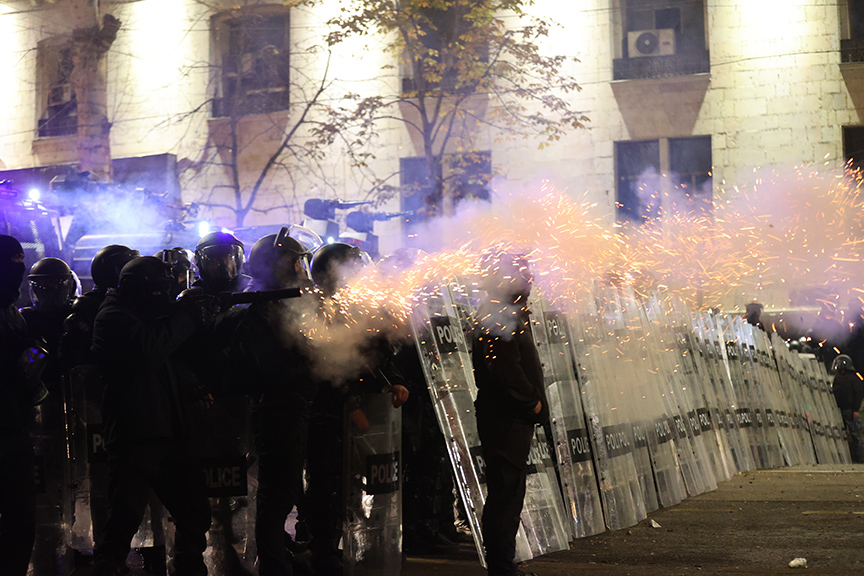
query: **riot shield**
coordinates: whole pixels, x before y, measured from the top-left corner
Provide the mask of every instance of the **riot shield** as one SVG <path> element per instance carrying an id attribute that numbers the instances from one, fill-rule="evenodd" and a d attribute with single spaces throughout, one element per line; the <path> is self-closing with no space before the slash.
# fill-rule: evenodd
<path id="1" fill-rule="evenodd" d="M 634 296 L 625 289 L 609 287 L 598 293 L 607 333 L 614 338 L 612 347 L 607 354 L 607 361 L 614 364 L 607 369 L 607 374 L 615 376 L 618 393 L 617 403 L 620 416 L 632 428 L 633 444 L 633 456 L 640 482 L 646 511 L 650 512 L 657 509 L 660 505 L 669 506 L 679 503 L 686 495 L 681 477 L 680 466 L 675 449 L 675 437 L 658 438 L 650 432 L 658 422 L 671 420 L 671 416 L 661 403 L 652 371 L 656 372 L 656 368 L 651 365 L 650 355 L 639 317 L 638 305 Z"/>
<path id="2" fill-rule="evenodd" d="M 640 307 L 640 316 L 651 368 L 648 371 L 649 379 L 655 382 L 655 390 L 666 414 L 671 416 L 677 435 L 675 447 L 681 472 L 688 494 L 694 496 L 716 488 L 716 483 L 713 473 L 708 464 L 708 457 L 688 385 L 682 382 L 679 353 L 667 311 L 660 304 L 659 297 L 655 296 L 646 300 L 645 304 Z"/>
<path id="3" fill-rule="evenodd" d="M 70 371 L 66 377 L 68 384 L 70 401 L 67 405 L 67 428 L 69 456 L 66 460 L 68 485 L 70 489 L 70 507 L 74 510 L 68 535 L 69 547 L 80 553 L 91 554 L 108 518 L 108 458 L 102 433 L 101 405 L 103 390 L 103 384 L 97 368 L 90 365 L 81 365 Z M 170 547 L 169 523 L 160 502 L 154 497 L 131 543 L 132 548 Z"/>
<path id="4" fill-rule="evenodd" d="M 774 335 L 774 349 L 778 359 L 778 369 L 780 377 L 789 405 L 788 412 L 780 414 L 781 426 L 788 426 L 798 438 L 798 443 L 801 447 L 804 463 L 815 464 L 817 460 L 815 449 L 809 430 L 809 425 L 806 415 L 808 409 L 806 398 L 808 394 L 806 383 L 802 381 L 798 368 L 800 361 L 797 354 L 791 352 L 782 341 L 778 335 Z"/>
<path id="5" fill-rule="evenodd" d="M 347 437 L 344 443 L 344 496 L 346 516 L 343 527 L 343 572 L 346 576 L 363 575 L 398 576 L 402 561 L 402 528 L 401 425 L 402 411 L 394 408 L 389 394 L 366 394 L 361 396 L 360 408 L 366 415 L 369 422 L 369 430 L 361 431 L 352 424 L 346 407 L 344 429 Z"/>
<path id="6" fill-rule="evenodd" d="M 412 329 L 439 424 L 447 442 L 459 492 L 463 500 L 481 563 L 485 563 L 480 522 L 485 495 L 482 451 L 478 435 L 473 403 L 476 396 L 471 359 L 461 321 L 448 289 L 445 285 L 440 291 L 431 292 L 423 303 L 419 304 L 412 317 Z M 569 541 L 560 493 L 553 467 L 544 461 L 542 447 L 536 435 L 532 448 L 522 521 L 516 540 L 516 561 L 528 560 L 535 555 L 569 548 Z M 464 310 L 463 315 L 472 311 Z"/>
<path id="7" fill-rule="evenodd" d="M 572 315 L 571 352 L 579 372 L 580 393 L 588 427 L 588 432 L 607 527 L 612 530 L 633 526 L 647 515 L 632 450 L 634 442 L 632 425 L 623 421 L 617 412 L 615 381 L 608 372 L 609 364 L 606 357 L 610 347 L 602 320 L 596 315 Z"/>
<path id="8" fill-rule="evenodd" d="M 520 533 L 523 530 L 534 557 L 558 550 L 569 549 L 570 532 L 557 474 L 552 460 L 548 442 L 544 430 L 538 426 L 535 431 L 528 462 L 528 469 L 526 481 L 526 493 L 521 519 Z M 471 330 L 475 324 L 477 297 L 471 297 L 477 293 L 473 289 L 469 290 L 467 284 L 454 278 L 448 285 L 448 293 L 464 329 Z"/>
<path id="9" fill-rule="evenodd" d="M 217 395 L 212 407 L 205 411 L 197 410 L 189 415 L 195 419 L 195 428 L 199 433 L 190 441 L 204 474 L 206 494 L 209 498 L 212 519 L 205 558 L 209 571 L 214 574 L 236 569 L 241 566 L 248 571 L 253 570 L 257 554 L 254 536 L 256 510 L 255 501 L 256 489 L 249 483 L 248 456 L 253 451 L 249 430 L 249 407 L 246 395 L 233 393 Z"/>
<path id="10" fill-rule="evenodd" d="M 427 298 L 412 314 L 412 331 L 439 425 L 445 438 L 459 493 L 463 501 L 479 558 L 485 567 L 485 558 L 480 521 L 485 494 L 482 472 L 482 456 L 473 405 L 476 394 L 474 388 L 472 363 L 457 312 L 450 299 L 448 290 L 444 288 L 439 290 L 430 290 Z M 532 558 L 531 549 L 521 533 L 517 538 L 516 559 L 522 561 Z"/>
<path id="11" fill-rule="evenodd" d="M 679 367 L 681 392 L 687 397 L 687 402 L 691 407 L 687 414 L 695 438 L 700 434 L 711 471 L 717 481 L 729 479 L 734 473 L 731 453 L 725 436 L 721 434 L 712 412 L 717 413 L 710 388 L 710 376 L 704 362 L 704 358 L 695 341 L 695 332 L 692 322 L 692 315 L 688 307 L 676 297 L 669 304 L 671 337 L 674 341 L 675 355 Z"/>
<path id="12" fill-rule="evenodd" d="M 571 527 L 574 537 L 578 538 L 599 533 L 605 530 L 599 492 L 591 452 L 587 429 L 570 351 L 570 335 L 566 315 L 556 310 L 550 310 L 545 301 L 535 297 L 531 301 L 532 315 L 532 329 L 544 369 L 547 399 L 550 407 L 551 429 L 556 449 L 557 463 L 562 487 L 572 522 Z"/>
<path id="13" fill-rule="evenodd" d="M 66 574 L 72 569 L 72 554 L 66 543 L 70 535 L 69 531 L 71 506 L 67 505 L 70 499 L 67 469 L 66 414 L 65 405 L 66 395 L 60 382 L 56 382 L 47 399 L 35 408 L 34 423 L 30 430 L 35 456 L 34 478 L 36 487 L 35 534 L 34 548 L 31 564 L 34 574 Z"/>
<path id="14" fill-rule="evenodd" d="M 724 432 L 733 457 L 735 467 L 737 471 L 752 470 L 755 466 L 748 436 L 745 429 L 741 427 L 735 413 L 737 402 L 732 384 L 728 358 L 721 331 L 717 325 L 717 317 L 703 314 L 698 318 L 700 346 L 706 359 L 706 365 L 711 375 L 708 382 L 712 386 L 717 411 L 715 418 L 718 425 Z"/>

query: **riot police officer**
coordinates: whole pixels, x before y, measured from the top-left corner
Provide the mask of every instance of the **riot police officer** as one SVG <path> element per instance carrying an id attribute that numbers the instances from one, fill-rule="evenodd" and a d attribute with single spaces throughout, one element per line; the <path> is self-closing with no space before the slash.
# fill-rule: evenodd
<path id="1" fill-rule="evenodd" d="M 90 519 L 94 543 L 101 541 L 108 515 L 108 464 L 94 454 L 86 438 L 101 434 L 101 406 L 104 386 L 91 350 L 93 339 L 93 327 L 97 313 L 109 290 L 118 287 L 120 273 L 124 265 L 134 258 L 139 256 L 139 252 L 124 245 L 108 245 L 99 250 L 91 261 L 90 272 L 94 285 L 93 289 L 76 298 L 64 323 L 59 345 L 59 358 L 62 369 L 71 389 L 73 413 L 70 430 L 73 434 L 74 470 L 72 474 L 80 489 L 88 491 Z M 72 527 L 73 531 L 81 530 L 78 525 L 86 526 L 87 519 L 78 514 Z M 81 555 L 75 560 L 86 561 L 93 560 L 89 555 Z"/>
<path id="2" fill-rule="evenodd" d="M 180 346 L 200 327 L 211 321 L 217 309 L 200 298 L 173 304 L 169 293 L 174 279 L 168 266 L 156 257 L 139 257 L 130 261 L 121 270 L 118 290 L 108 294 L 98 313 L 94 327 L 93 345 L 106 385 L 102 410 L 105 442 L 108 451 L 110 513 L 102 542 L 97 546 L 94 575 L 114 575 L 123 572 L 132 537 L 137 531 L 152 489 L 172 515 L 176 526 L 174 566 L 178 574 L 205 575 L 207 571 L 202 555 L 206 547 L 206 535 L 210 522 L 210 510 L 204 493 L 203 473 L 184 445 L 186 416 L 190 406 L 200 399 L 201 391 L 187 386 L 189 381 L 181 376 L 182 367 L 175 355 Z"/>
<path id="3" fill-rule="evenodd" d="M 154 256 L 161 259 L 170 266 L 172 275 L 175 279 L 175 283 L 172 287 L 171 294 L 175 298 L 183 291 L 191 287 L 194 282 L 198 280 L 197 269 L 193 263 L 194 254 L 190 251 L 181 247 L 176 247 L 169 249 L 165 249 L 158 252 Z"/>
<path id="4" fill-rule="evenodd" d="M 253 302 L 243 313 L 236 331 L 232 349 L 252 404 L 251 419 L 255 448 L 258 455 L 258 494 L 255 530 L 260 576 L 290 576 L 299 560 L 293 555 L 300 550 L 291 543 L 284 529 L 286 519 L 303 494 L 303 468 L 306 456 L 307 429 L 311 403 L 315 395 L 316 385 L 312 377 L 307 345 L 301 331 L 304 315 L 314 316 L 317 308 L 306 298 Z M 255 290 L 309 287 L 309 253 L 300 242 L 284 233 L 267 235 L 257 241 L 250 252 L 248 266 Z"/>
<path id="5" fill-rule="evenodd" d="M 360 394 L 379 392 L 385 389 L 393 394 L 393 405 L 399 407 L 408 399 L 408 389 L 403 385 L 404 379 L 393 362 L 393 353 L 386 339 L 374 337 L 365 339 L 360 356 L 367 362 L 354 377 L 338 378 L 333 381 L 319 383 L 318 392 L 313 403 L 309 435 L 309 456 L 307 462 L 308 491 L 302 514 L 311 536 L 309 547 L 312 554 L 312 564 L 316 574 L 335 575 L 342 573 L 341 555 L 338 549 L 342 523 L 345 513 L 342 495 L 344 424 L 344 414 L 347 413 L 352 424 L 362 433 L 369 428 L 368 418 L 360 407 Z M 315 254 L 312 261 L 312 278 L 324 298 L 329 298 L 346 285 L 349 278 L 371 260 L 358 248 L 342 243 L 324 244 Z M 345 320 L 337 313 L 329 317 L 330 323 L 337 324 Z M 326 358 L 318 358 L 318 362 L 326 362 Z M 336 349 L 335 354 L 345 353 Z"/>
<path id="6" fill-rule="evenodd" d="M 24 319 L 14 305 L 19 295 L 19 287 L 25 271 L 23 247 L 14 237 L 0 234 L 0 573 L 10 576 L 26 576 L 35 536 L 36 490 L 33 471 L 35 459 L 34 450 L 27 430 L 33 419 L 33 406 L 46 398 L 47 392 L 34 373 L 28 370 L 28 359 L 35 359 L 27 353 L 29 347 Z"/>
<path id="7" fill-rule="evenodd" d="M 64 405 L 71 399 L 70 391 L 64 385 L 58 351 L 65 318 L 69 314 L 74 296 L 79 292 L 77 279 L 67 264 L 61 258 L 42 258 L 32 266 L 27 278 L 32 306 L 20 309 L 26 322 L 28 335 L 34 340 L 43 343 L 48 353 L 48 360 L 42 378 L 51 394 L 46 402 L 41 404 L 37 412 L 36 424 L 31 431 L 44 490 L 37 497 L 37 536 L 34 559 L 34 569 L 37 573 L 63 571 L 63 534 L 62 527 L 64 519 L 71 524 L 72 500 L 67 491 L 64 473 L 66 458 Z"/>
<path id="8" fill-rule="evenodd" d="M 195 282 L 194 286 L 203 288 L 207 293 L 214 294 L 222 292 L 239 292 L 244 290 L 250 278 L 242 273 L 242 267 L 245 260 L 244 244 L 232 234 L 227 232 L 217 231 L 206 234 L 201 238 L 195 249 L 194 258 L 201 279 Z"/>
<path id="9" fill-rule="evenodd" d="M 90 272 L 94 285 L 93 289 L 78 297 L 73 303 L 68 317 L 65 322 L 59 346 L 60 359 L 65 370 L 70 370 L 77 366 L 92 364 L 91 346 L 93 324 L 99 308 L 109 289 L 117 288 L 120 272 L 124 265 L 139 255 L 138 251 L 123 245 L 109 245 L 98 251 L 91 262 Z"/>

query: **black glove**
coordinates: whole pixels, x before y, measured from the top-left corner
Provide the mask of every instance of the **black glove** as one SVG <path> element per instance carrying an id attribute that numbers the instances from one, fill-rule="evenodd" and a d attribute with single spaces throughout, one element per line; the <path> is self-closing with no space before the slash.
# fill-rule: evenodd
<path id="1" fill-rule="evenodd" d="M 201 326 L 205 326 L 212 323 L 221 310 L 219 299 L 215 296 L 206 293 L 200 288 L 190 288 L 183 291 L 178 295 L 177 302 L 177 306 L 186 312 Z"/>

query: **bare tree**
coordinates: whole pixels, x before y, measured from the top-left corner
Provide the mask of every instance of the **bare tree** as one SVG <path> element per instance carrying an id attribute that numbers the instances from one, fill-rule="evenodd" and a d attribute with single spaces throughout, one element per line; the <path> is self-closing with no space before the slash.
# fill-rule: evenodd
<path id="1" fill-rule="evenodd" d="M 203 2 L 214 14 L 211 23 L 218 55 L 208 66 L 211 72 L 211 97 L 182 119 L 194 114 L 211 114 L 208 141 L 199 158 L 187 168 L 189 178 L 208 167 L 217 167 L 225 178 L 212 185 L 201 205 L 232 211 L 237 227 L 244 226 L 250 213 L 297 208 L 296 190 L 301 187 L 306 194 L 312 185 L 323 193 L 335 185 L 327 173 L 326 153 L 335 146 L 355 150 L 348 156 L 361 165 L 364 153 L 358 149 L 369 136 L 369 126 L 364 126 L 362 109 L 356 107 L 358 97 L 337 88 L 330 72 L 330 48 L 325 35 L 297 40 L 290 37 L 290 20 L 296 12 L 320 5 L 320 0 L 297 0 L 287 8 L 269 3 L 248 2 L 246 6 L 220 12 Z M 261 195 L 274 189 L 283 202 L 262 207 Z M 231 201 L 220 201 L 216 198 L 226 189 Z M 268 189 L 268 183 L 278 175 L 280 184 Z"/>
<path id="2" fill-rule="evenodd" d="M 464 192 L 451 184 L 481 159 L 477 139 L 479 134 L 490 131 L 500 138 L 540 137 L 540 149 L 556 141 L 570 129 L 582 128 L 587 118 L 571 107 L 565 95 L 580 88 L 573 78 L 563 72 L 567 57 L 544 55 L 540 47 L 549 34 L 552 22 L 527 14 L 531 0 L 344 0 L 342 14 L 330 22 L 337 29 L 331 33 L 331 42 L 337 42 L 348 36 L 379 34 L 385 38 L 387 48 L 400 63 L 402 80 L 401 92 L 396 96 L 373 96 L 360 104 L 376 118 L 401 121 L 419 139 L 430 177 L 432 190 L 426 198 L 426 215 L 451 214 L 459 198 Z"/>

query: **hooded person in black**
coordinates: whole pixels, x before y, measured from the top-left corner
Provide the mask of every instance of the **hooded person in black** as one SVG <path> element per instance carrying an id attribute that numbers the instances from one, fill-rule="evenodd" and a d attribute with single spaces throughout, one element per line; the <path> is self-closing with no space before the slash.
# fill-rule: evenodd
<path id="1" fill-rule="evenodd" d="M 527 302 L 532 282 L 527 262 L 523 258 L 505 253 L 497 253 L 484 258 L 480 287 L 488 292 L 477 313 L 472 356 L 478 392 L 475 407 L 479 434 L 485 466 L 488 493 L 482 516 L 482 530 L 489 576 L 511 576 L 520 574 L 515 564 L 515 541 L 526 491 L 527 463 L 536 424 L 548 421 L 548 410 L 540 359 L 530 331 Z"/>
<path id="2" fill-rule="evenodd" d="M 862 446 L 862 427 L 859 412 L 864 401 L 864 380 L 853 364 L 851 358 L 847 355 L 837 355 L 832 364 L 832 370 L 835 374 L 832 391 L 841 414 L 846 428 L 851 457 L 853 462 L 858 463 L 864 462 L 864 446 Z"/>
<path id="3" fill-rule="evenodd" d="M 303 469 L 306 456 L 308 419 L 317 387 L 312 377 L 307 345 L 300 328 L 304 313 L 315 315 L 316 309 L 313 298 L 307 295 L 300 298 L 255 302 L 241 312 L 231 351 L 252 404 L 251 419 L 254 442 L 259 459 L 258 472 L 257 512 L 255 530 L 260 576 L 290 576 L 299 560 L 292 553 L 301 552 L 284 529 L 287 518 L 303 494 Z M 308 251 L 295 239 L 281 233 L 264 236 L 251 249 L 248 264 L 254 290 L 270 290 L 311 287 L 308 272 Z"/>
<path id="4" fill-rule="evenodd" d="M 27 430 L 33 419 L 33 407 L 48 395 L 43 385 L 28 368 L 26 359 L 35 359 L 36 354 L 28 354 L 29 345 L 25 321 L 14 305 L 19 295 L 19 289 L 25 270 L 24 251 L 20 243 L 12 236 L 0 235 L 0 574 L 7 576 L 24 576 L 27 572 L 35 536 L 35 507 L 36 491 L 34 475 L 34 450 Z"/>
<path id="5" fill-rule="evenodd" d="M 205 575 L 207 571 L 202 555 L 206 547 L 206 534 L 210 524 L 210 510 L 204 491 L 204 475 L 184 445 L 186 413 L 192 404 L 202 399 L 201 389 L 182 386 L 190 381 L 181 377 L 182 368 L 174 353 L 196 330 L 213 319 L 215 307 L 204 307 L 200 301 L 172 304 L 170 294 L 173 278 L 167 265 L 153 256 L 132 259 L 121 271 L 118 291 L 109 292 L 96 317 L 93 334 L 93 349 L 105 381 L 105 391 L 102 410 L 105 443 L 108 451 L 110 512 L 103 541 L 97 545 L 94 575 L 113 575 L 123 572 L 131 541 L 141 522 L 152 489 L 172 515 L 176 526 L 174 565 L 177 576 Z"/>

